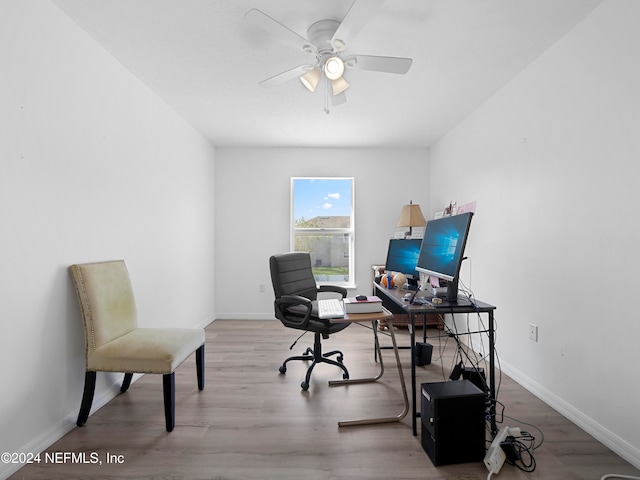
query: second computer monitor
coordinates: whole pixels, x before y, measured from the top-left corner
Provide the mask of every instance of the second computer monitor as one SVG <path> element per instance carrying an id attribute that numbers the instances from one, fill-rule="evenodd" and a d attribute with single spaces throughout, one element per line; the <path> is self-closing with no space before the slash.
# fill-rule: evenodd
<path id="1" fill-rule="evenodd" d="M 413 278 L 418 278 L 419 274 L 416 270 L 417 263 L 419 256 L 422 239 L 390 239 L 385 267 L 386 272 L 402 273 Z"/>

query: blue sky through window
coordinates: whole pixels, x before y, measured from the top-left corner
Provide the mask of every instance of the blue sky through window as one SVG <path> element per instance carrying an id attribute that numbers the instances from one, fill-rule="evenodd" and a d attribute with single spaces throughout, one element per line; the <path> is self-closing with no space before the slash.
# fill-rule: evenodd
<path id="1" fill-rule="evenodd" d="M 294 192 L 293 211 L 295 221 L 304 218 L 307 220 L 321 216 L 351 216 L 351 197 L 352 179 L 338 179 L 330 178 L 326 179 L 310 178 L 295 178 L 293 186 Z"/>

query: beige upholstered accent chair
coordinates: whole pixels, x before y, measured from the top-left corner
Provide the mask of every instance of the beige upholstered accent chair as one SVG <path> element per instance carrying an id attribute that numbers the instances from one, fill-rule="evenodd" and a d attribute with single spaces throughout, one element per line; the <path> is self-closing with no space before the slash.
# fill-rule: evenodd
<path id="1" fill-rule="evenodd" d="M 134 373 L 163 374 L 163 387 L 166 430 L 171 433 L 175 424 L 175 369 L 195 351 L 196 355 L 198 390 L 204 389 L 204 351 L 205 335 L 203 329 L 172 328 L 138 328 L 133 290 L 124 260 L 71 265 L 69 269 L 76 291 L 84 324 L 86 351 L 86 367 L 84 391 L 77 423 L 80 427 L 87 421 L 91 408 L 96 384 L 96 371 L 125 373 L 121 393 L 127 392 Z"/>

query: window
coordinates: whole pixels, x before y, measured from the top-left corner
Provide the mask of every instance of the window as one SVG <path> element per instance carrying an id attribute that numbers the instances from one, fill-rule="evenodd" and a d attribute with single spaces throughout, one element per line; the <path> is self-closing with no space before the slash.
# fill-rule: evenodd
<path id="1" fill-rule="evenodd" d="M 291 178 L 291 250 L 309 252 L 316 281 L 320 284 L 331 284 L 354 288 L 355 283 L 354 272 L 354 178 L 322 178 Z"/>

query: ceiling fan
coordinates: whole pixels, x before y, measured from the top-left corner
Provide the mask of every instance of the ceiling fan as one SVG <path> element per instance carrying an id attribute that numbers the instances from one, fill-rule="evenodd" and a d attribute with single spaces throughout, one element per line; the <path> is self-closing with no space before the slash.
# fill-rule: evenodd
<path id="1" fill-rule="evenodd" d="M 350 44 L 369 19 L 385 0 L 355 0 L 341 22 L 329 19 L 317 21 L 307 29 L 307 38 L 303 37 L 278 21 L 258 9 L 251 9 L 245 14 L 245 18 L 276 37 L 297 47 L 306 53 L 315 56 L 315 62 L 300 65 L 259 82 L 263 87 L 270 87 L 284 83 L 297 77 L 309 91 L 314 92 L 323 79 L 326 86 L 325 105 L 325 112 L 329 113 L 328 103 L 330 98 L 332 105 L 336 106 L 346 102 L 345 90 L 350 86 L 344 76 L 346 69 L 357 69 L 399 74 L 406 74 L 413 63 L 411 58 L 350 54 L 346 53 Z"/>

